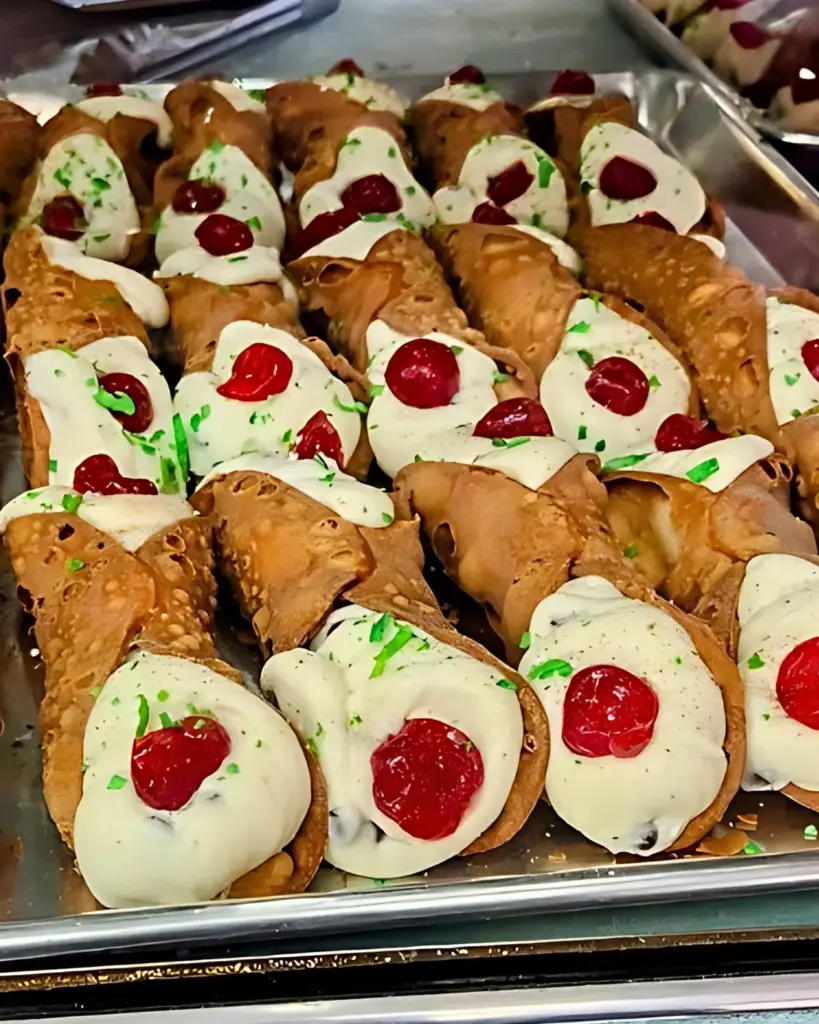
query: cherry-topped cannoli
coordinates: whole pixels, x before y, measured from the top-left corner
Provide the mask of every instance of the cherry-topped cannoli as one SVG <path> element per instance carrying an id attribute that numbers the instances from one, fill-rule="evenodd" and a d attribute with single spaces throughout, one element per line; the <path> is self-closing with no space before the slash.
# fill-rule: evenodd
<path id="1" fill-rule="evenodd" d="M 0 524 L 18 582 L 35 616 L 35 632 L 46 668 L 45 695 L 40 711 L 46 803 L 60 833 L 77 857 L 79 872 L 100 904 L 114 908 L 194 902 L 222 896 L 260 896 L 304 890 L 322 860 L 328 813 L 320 773 L 283 718 L 243 687 L 236 672 L 218 659 L 210 631 L 215 595 L 208 521 L 196 517 L 182 497 L 134 495 L 87 496 L 65 487 L 49 487 L 19 496 L 0 513 Z"/>
<path id="2" fill-rule="evenodd" d="M 532 616 L 520 671 L 540 698 L 549 720 L 550 746 L 544 791 L 552 807 L 566 822 L 609 851 L 644 856 L 693 846 L 719 821 L 737 791 L 744 765 L 745 745 L 742 686 L 737 670 L 708 628 L 645 589 L 597 574 L 570 580 L 539 603 Z"/>
<path id="3" fill-rule="evenodd" d="M 501 96 L 487 85 L 481 71 L 469 65 L 449 75 L 444 86 L 414 103 L 411 113 L 417 147 L 423 164 L 438 187 L 433 197 L 438 219 L 446 223 L 522 224 L 537 236 L 537 228 L 563 238 L 569 226 L 569 213 L 563 174 L 550 156 L 525 136 L 521 114 L 507 105 Z"/>
<path id="4" fill-rule="evenodd" d="M 38 223 L 47 234 L 76 243 L 86 255 L 132 266 L 141 265 L 148 251 L 151 195 L 150 169 L 142 155 L 141 145 L 155 127 L 149 120 L 119 116 L 103 121 L 75 106 L 65 106 L 45 124 L 41 132 L 39 159 L 23 183 L 15 207 L 19 226 Z"/>
<path id="5" fill-rule="evenodd" d="M 236 87 L 188 80 L 173 88 L 166 98 L 165 107 L 173 124 L 173 154 L 158 170 L 153 190 L 157 219 L 154 225 L 157 262 L 163 267 L 174 257 L 190 262 L 190 253 L 207 244 L 229 256 L 249 248 L 282 251 L 285 236 L 284 217 L 274 185 L 270 127 L 263 103 Z M 244 235 L 250 235 L 250 244 L 240 244 Z"/>
<path id="6" fill-rule="evenodd" d="M 588 284 L 641 303 L 647 315 L 662 326 L 688 359 L 708 414 L 723 433 L 746 432 L 764 436 L 794 464 L 802 514 L 815 525 L 819 518 L 816 501 L 819 494 L 819 335 L 819 301 L 811 292 L 790 288 L 770 293 L 721 260 L 701 242 L 647 226 L 612 225 L 586 231 L 581 240 Z"/>

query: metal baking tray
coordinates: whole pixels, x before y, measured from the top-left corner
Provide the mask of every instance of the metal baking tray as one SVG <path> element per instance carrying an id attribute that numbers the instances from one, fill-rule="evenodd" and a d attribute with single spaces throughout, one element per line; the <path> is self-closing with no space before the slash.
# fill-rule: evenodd
<path id="1" fill-rule="evenodd" d="M 202 946 L 257 939 L 292 941 L 310 936 L 428 923 L 741 895 L 819 885 L 819 842 L 805 837 L 805 828 L 819 825 L 819 817 L 776 794 L 740 794 L 723 821 L 747 829 L 753 855 L 715 858 L 690 853 L 644 860 L 609 855 L 560 822 L 546 804 L 539 806 L 522 832 L 502 848 L 483 856 L 452 860 L 414 879 L 392 882 L 354 878 L 325 866 L 306 895 L 132 911 L 87 911 L 94 905 L 48 817 L 42 798 L 36 724 L 42 685 L 41 668 L 7 562 L 1 562 L 0 579 L 0 715 L 6 721 L 0 751 L 0 965 L 60 955 Z M 819 208 L 798 176 L 752 129 L 733 116 L 707 87 L 691 77 L 668 71 L 598 75 L 600 89 L 625 92 L 633 101 L 645 130 L 698 174 L 705 188 L 724 204 L 728 219 L 726 239 L 731 260 L 759 282 L 774 286 L 784 281 L 819 290 Z M 0 393 L 0 497 L 4 502 L 24 489 L 10 383 Z M 527 108 L 548 92 L 554 73 L 499 76 L 493 81 L 507 98 Z M 252 684 L 259 658 L 235 619 L 221 623 L 219 638 L 223 656 L 242 667 Z M 391 81 L 413 97 L 440 82 L 438 77 Z M 245 86 L 264 87 L 268 82 L 247 80 Z M 753 831 L 747 824 L 755 814 L 759 822 Z M 222 602 L 225 619 L 231 617 L 227 601 Z"/>
<path id="2" fill-rule="evenodd" d="M 683 69 L 702 81 L 730 103 L 741 117 L 748 121 L 766 135 L 788 145 L 800 145 L 819 148 L 819 134 L 802 133 L 785 130 L 767 111 L 757 108 L 735 88 L 715 73 L 639 0 L 608 0 L 610 7 L 638 40 L 651 52 L 663 58 L 664 63 Z M 773 30 L 778 26 L 774 21 L 765 25 Z"/>

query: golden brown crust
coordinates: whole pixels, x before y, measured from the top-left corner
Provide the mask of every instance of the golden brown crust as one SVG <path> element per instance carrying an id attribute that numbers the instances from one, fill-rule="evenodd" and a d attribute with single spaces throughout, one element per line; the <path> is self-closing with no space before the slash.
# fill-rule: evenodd
<path id="1" fill-rule="evenodd" d="M 50 434 L 38 402 L 27 393 L 24 364 L 30 355 L 62 345 L 74 351 L 101 338 L 133 335 L 149 347 L 148 337 L 141 321 L 110 282 L 87 279 L 49 262 L 42 248 L 38 228 L 31 227 L 14 232 L 4 257 L 5 283 L 1 286 L 7 336 L 5 355 L 14 383 L 25 474 L 32 487 L 46 486 L 49 478 L 48 466 Z"/>
<path id="2" fill-rule="evenodd" d="M 470 149 L 488 135 L 523 135 L 523 119 L 520 111 L 500 100 L 481 112 L 465 105 L 443 100 L 424 100 L 413 105 L 410 111 L 415 143 L 422 167 L 439 188 L 457 184 L 463 163 Z"/>
<path id="3" fill-rule="evenodd" d="M 127 257 L 123 262 L 130 266 L 139 266 L 147 256 L 150 243 L 149 229 L 151 216 L 152 167 L 142 154 L 142 145 L 146 138 L 155 131 L 155 125 L 147 120 L 119 115 L 104 123 L 68 104 L 46 123 L 40 135 L 40 160 L 44 159 L 56 144 L 74 135 L 89 134 L 103 138 L 121 161 L 130 187 L 141 216 L 142 230 L 131 237 Z M 15 209 L 16 216 L 24 216 L 35 192 L 39 173 L 38 164 L 28 174 L 20 190 Z"/>
<path id="4" fill-rule="evenodd" d="M 609 496 L 609 520 L 620 547 L 635 550 L 634 564 L 663 595 L 687 612 L 694 612 L 703 598 L 714 590 L 737 563 L 745 563 L 756 555 L 769 553 L 816 554 L 816 540 L 810 527 L 790 513 L 791 467 L 782 456 L 774 454 L 744 471 L 733 483 L 717 493 L 684 479 L 641 471 L 637 468 L 609 474 L 605 479 Z"/>
<path id="5" fill-rule="evenodd" d="M 268 119 L 262 114 L 251 110 L 237 111 L 227 99 L 205 82 L 190 79 L 182 82 L 170 91 L 165 100 L 165 108 L 173 124 L 173 155 L 160 166 L 154 182 L 154 201 L 159 210 L 166 208 L 171 202 L 178 186 L 187 180 L 191 168 L 203 151 L 215 142 L 238 147 L 267 178 L 271 180 L 274 169 L 271 145 L 272 133 Z"/>
<path id="6" fill-rule="evenodd" d="M 583 140 L 590 129 L 599 122 L 615 122 L 631 128 L 636 127 L 636 116 L 631 103 L 624 95 L 608 94 L 594 97 L 588 106 L 580 107 L 562 104 L 527 112 L 527 123 L 536 142 L 563 162 L 576 179 L 579 175 L 580 163 L 580 151 Z"/>
<path id="7" fill-rule="evenodd" d="M 4 98 L 0 98 L 0 186 L 0 204 L 4 211 L 15 202 L 18 193 L 37 156 L 39 148 L 39 140 L 42 130 L 35 116 L 16 104 Z"/>

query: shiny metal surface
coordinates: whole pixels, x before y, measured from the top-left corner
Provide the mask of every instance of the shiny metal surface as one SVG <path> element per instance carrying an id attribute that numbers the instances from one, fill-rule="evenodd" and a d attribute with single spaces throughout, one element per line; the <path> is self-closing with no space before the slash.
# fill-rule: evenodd
<path id="1" fill-rule="evenodd" d="M 356 878 L 323 868 L 307 895 L 273 900 L 122 912 L 94 911 L 95 906 L 48 817 L 42 799 L 35 715 L 42 688 L 40 665 L 16 598 L 14 579 L 5 563 L 0 580 L 0 714 L 7 726 L 0 742 L 0 922 L 0 963 L 69 954 L 167 948 L 180 943 L 190 947 L 263 938 L 267 941 L 437 921 L 455 921 L 770 892 L 819 886 L 819 844 L 804 837 L 805 827 L 819 822 L 816 816 L 776 794 L 740 794 L 725 819 L 726 829 L 737 825 L 751 854 L 712 859 L 695 853 L 636 863 L 635 858 L 613 857 L 563 825 L 546 805 L 540 806 L 520 834 L 501 849 L 480 857 L 454 860 L 402 884 Z M 624 90 L 633 100 L 645 129 L 698 174 L 707 190 L 724 204 L 729 220 L 727 239 L 730 259 L 759 281 L 774 285 L 784 280 L 819 289 L 819 207 L 779 166 L 753 130 L 739 123 L 703 84 L 673 71 L 599 75 L 600 88 Z M 7 500 L 23 489 L 11 395 L 6 393 L 0 421 L 1 499 Z M 529 108 L 549 90 L 553 73 L 497 77 L 494 82 L 511 99 Z M 219 635 L 224 654 L 253 678 L 259 659 L 231 625 Z M 396 81 L 416 97 L 438 82 L 437 78 Z"/>

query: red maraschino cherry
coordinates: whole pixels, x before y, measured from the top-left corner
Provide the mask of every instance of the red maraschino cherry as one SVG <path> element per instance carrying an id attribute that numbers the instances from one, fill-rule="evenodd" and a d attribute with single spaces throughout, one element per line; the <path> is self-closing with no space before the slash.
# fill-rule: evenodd
<path id="1" fill-rule="evenodd" d="M 805 342 L 802 347 L 801 352 L 802 358 L 806 366 L 810 373 L 815 379 L 819 380 L 819 339 L 813 339 Z"/>
<path id="2" fill-rule="evenodd" d="M 726 439 L 727 435 L 722 433 L 708 423 L 708 421 L 675 413 L 667 417 L 658 429 L 655 438 L 655 444 L 659 452 L 666 452 L 697 449 L 714 442 Z"/>
<path id="3" fill-rule="evenodd" d="M 753 50 L 759 48 L 769 41 L 771 37 L 765 30 L 751 22 L 737 21 L 731 24 L 729 31 L 732 37 L 739 47 L 745 50 Z"/>
<path id="4" fill-rule="evenodd" d="M 402 203 L 394 184 L 383 174 L 378 173 L 365 176 L 354 181 L 343 190 L 340 197 L 343 206 L 352 210 L 360 216 L 371 214 L 384 214 L 400 211 Z"/>
<path id="5" fill-rule="evenodd" d="M 224 397 L 245 402 L 258 402 L 283 392 L 289 384 L 293 371 L 293 364 L 286 352 L 276 346 L 259 342 L 252 344 L 239 353 L 233 364 L 230 378 L 216 388 L 217 392 Z"/>
<path id="6" fill-rule="evenodd" d="M 449 347 L 441 342 L 426 338 L 417 338 L 400 346 L 390 358 L 385 373 L 386 382 L 391 392 L 404 404 L 416 408 L 434 408 L 448 405 L 458 391 L 460 380 L 460 372 L 456 358 Z"/>
<path id="7" fill-rule="evenodd" d="M 66 194 L 57 196 L 44 206 L 41 217 L 42 230 L 48 235 L 72 241 L 77 241 L 82 237 L 87 227 L 83 207 L 74 196 Z"/>
<path id="8" fill-rule="evenodd" d="M 625 157 L 615 155 L 603 168 L 599 176 L 599 189 L 607 198 L 627 201 L 645 197 L 653 192 L 657 186 L 657 179 L 650 169 Z"/>
<path id="9" fill-rule="evenodd" d="M 298 258 L 327 239 L 339 233 L 359 221 L 359 216 L 352 208 L 343 208 L 322 214 L 317 216 L 305 227 L 298 232 L 292 246 L 294 258 Z"/>
<path id="10" fill-rule="evenodd" d="M 514 217 L 501 208 L 493 205 L 487 201 L 476 206 L 471 217 L 472 222 L 500 226 L 513 225 L 517 223 Z"/>
<path id="11" fill-rule="evenodd" d="M 361 68 L 354 60 L 348 58 L 338 61 L 330 70 L 329 75 L 342 74 L 350 74 L 359 77 L 365 77 L 365 73 Z"/>
<path id="12" fill-rule="evenodd" d="M 223 214 L 212 213 L 196 228 L 195 235 L 199 243 L 205 251 L 214 256 L 227 256 L 245 251 L 254 245 L 254 237 L 251 228 L 240 220 Z"/>
<path id="13" fill-rule="evenodd" d="M 118 372 L 106 374 L 98 378 L 98 385 L 112 396 L 125 395 L 132 400 L 134 407 L 134 412 L 130 414 L 111 410 L 113 416 L 128 431 L 135 434 L 141 434 L 148 429 L 153 419 L 153 409 L 150 395 L 144 384 L 131 374 Z"/>
<path id="14" fill-rule="evenodd" d="M 340 469 L 344 469 L 344 461 L 342 444 L 338 432 L 329 419 L 324 411 L 317 411 L 307 422 L 298 433 L 295 445 L 292 450 L 298 459 L 310 459 L 317 455 L 333 459 Z"/>
<path id="15" fill-rule="evenodd" d="M 595 665 L 576 672 L 567 689 L 564 703 L 562 734 L 564 744 L 574 753 L 586 757 L 598 757 L 610 755 L 619 758 L 631 758 L 637 756 L 650 742 L 659 708 L 658 696 L 647 682 L 628 671 L 613 665 Z"/>
<path id="16" fill-rule="evenodd" d="M 184 718 L 178 725 L 149 732 L 134 740 L 131 758 L 131 775 L 136 793 L 145 805 L 157 810 L 176 811 L 185 806 L 197 791 L 205 779 L 216 772 L 230 754 L 231 744 L 226 730 L 214 719 L 195 715 Z"/>
<path id="17" fill-rule="evenodd" d="M 594 80 L 587 72 L 580 70 L 564 70 L 558 74 L 551 88 L 551 95 L 593 95 L 596 91 Z"/>
<path id="18" fill-rule="evenodd" d="M 819 100 L 819 65 L 814 70 L 802 67 L 791 79 L 791 92 L 794 103 L 799 104 L 813 102 Z"/>
<path id="19" fill-rule="evenodd" d="M 483 85 L 486 81 L 485 77 L 481 70 L 472 64 L 468 64 L 461 67 L 449 75 L 447 80 L 449 84 L 466 84 Z"/>
<path id="20" fill-rule="evenodd" d="M 480 752 L 463 732 L 438 720 L 426 718 L 415 718 L 406 721 L 400 731 L 387 739 L 371 755 L 370 763 L 373 777 L 373 799 L 378 810 L 414 838 L 429 841 L 445 838 L 457 830 L 473 798 L 484 782 L 484 770 Z"/>
<path id="21" fill-rule="evenodd" d="M 819 729 L 819 637 L 813 637 L 799 644 L 791 650 L 781 663 L 777 677 L 776 690 L 778 700 L 789 717 L 812 729 Z"/>
<path id="22" fill-rule="evenodd" d="M 519 160 L 496 176 L 489 178 L 486 191 L 489 200 L 498 206 L 503 206 L 522 196 L 534 181 L 534 175 L 530 173 L 523 162 Z"/>
<path id="23" fill-rule="evenodd" d="M 611 412 L 624 416 L 631 416 L 640 412 L 647 402 L 650 386 L 645 374 L 639 366 L 630 360 L 619 356 L 612 356 L 599 361 L 595 364 L 588 377 L 585 384 L 586 391 L 593 400 Z"/>
<path id="24" fill-rule="evenodd" d="M 513 398 L 502 401 L 488 411 L 476 425 L 473 432 L 474 436 L 489 438 L 502 438 L 506 439 L 523 436 L 552 436 L 552 427 L 545 410 L 538 400 L 524 398 Z"/>
<path id="25" fill-rule="evenodd" d="M 123 91 L 120 83 L 110 82 L 99 82 L 90 84 L 85 91 L 86 98 L 111 97 L 117 97 L 123 95 Z"/>
<path id="26" fill-rule="evenodd" d="M 640 224 L 656 228 L 676 234 L 676 230 L 670 222 L 656 211 L 649 211 L 634 217 L 629 223 Z"/>
<path id="27" fill-rule="evenodd" d="M 130 494 L 153 495 L 159 493 L 153 481 L 141 478 L 129 478 L 121 475 L 113 459 L 107 454 L 97 454 L 87 458 L 76 467 L 73 479 L 73 489 L 80 493 L 94 493 L 106 496 L 122 494 Z"/>
<path id="28" fill-rule="evenodd" d="M 226 193 L 223 187 L 216 183 L 201 179 L 184 182 L 178 186 L 173 196 L 172 207 L 175 212 L 182 214 L 205 213 L 211 213 L 219 209 L 225 201 Z"/>

